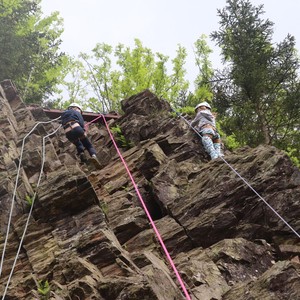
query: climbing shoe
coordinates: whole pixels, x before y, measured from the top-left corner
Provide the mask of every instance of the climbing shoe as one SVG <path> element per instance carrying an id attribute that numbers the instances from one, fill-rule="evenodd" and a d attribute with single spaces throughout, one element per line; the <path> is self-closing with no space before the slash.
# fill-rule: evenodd
<path id="1" fill-rule="evenodd" d="M 214 143 L 213 145 L 216 152 L 217 152 L 219 158 L 220 157 L 225 155 L 222 153 L 221 144 L 219 143 Z"/>
<path id="2" fill-rule="evenodd" d="M 81 163 L 83 163 L 87 162 L 87 159 L 84 153 L 82 153 L 79 155 Z"/>
<path id="3" fill-rule="evenodd" d="M 101 165 L 100 162 L 99 162 L 97 157 L 96 154 L 93 154 L 90 159 L 90 160 L 94 165 L 96 168 L 101 169 Z"/>

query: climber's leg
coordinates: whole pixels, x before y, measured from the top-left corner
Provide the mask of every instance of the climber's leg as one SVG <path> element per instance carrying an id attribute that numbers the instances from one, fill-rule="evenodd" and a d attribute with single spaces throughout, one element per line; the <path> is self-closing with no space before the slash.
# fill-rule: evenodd
<path id="1" fill-rule="evenodd" d="M 202 136 L 202 143 L 206 152 L 209 154 L 212 160 L 217 158 L 219 156 L 217 152 L 214 147 L 212 140 L 209 135 L 206 135 Z"/>

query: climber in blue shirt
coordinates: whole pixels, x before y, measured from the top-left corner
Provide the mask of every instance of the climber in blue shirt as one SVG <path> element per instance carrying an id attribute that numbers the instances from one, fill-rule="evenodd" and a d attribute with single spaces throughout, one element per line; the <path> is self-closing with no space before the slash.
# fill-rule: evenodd
<path id="1" fill-rule="evenodd" d="M 87 160 L 83 150 L 87 149 L 92 159 L 97 160 L 96 152 L 93 146 L 87 137 L 84 126 L 84 120 L 82 116 L 82 109 L 80 105 L 75 103 L 71 103 L 66 111 L 64 111 L 61 117 L 63 127 L 65 131 L 67 139 L 76 146 L 77 150 L 77 154 L 80 158 L 81 162 L 86 162 Z"/>

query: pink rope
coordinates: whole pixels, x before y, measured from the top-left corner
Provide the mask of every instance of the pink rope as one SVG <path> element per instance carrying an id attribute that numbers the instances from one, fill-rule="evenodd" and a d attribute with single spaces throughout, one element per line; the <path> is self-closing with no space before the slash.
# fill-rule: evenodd
<path id="1" fill-rule="evenodd" d="M 86 131 L 88 131 L 89 125 L 99 119 L 103 116 L 101 113 L 100 115 L 91 121 L 86 123 L 85 124 L 84 126 Z"/>
<path id="2" fill-rule="evenodd" d="M 191 300 L 190 296 L 188 293 L 184 283 L 169 253 L 159 232 L 149 212 L 141 195 L 132 175 L 128 167 L 128 166 L 119 150 L 107 123 L 104 115 L 102 115 L 103 117 L 104 122 L 109 134 L 112 141 L 121 160 L 131 180 L 139 199 L 149 220 L 158 239 L 170 263 L 175 273 L 184 293 L 186 297 L 186 299 Z"/>

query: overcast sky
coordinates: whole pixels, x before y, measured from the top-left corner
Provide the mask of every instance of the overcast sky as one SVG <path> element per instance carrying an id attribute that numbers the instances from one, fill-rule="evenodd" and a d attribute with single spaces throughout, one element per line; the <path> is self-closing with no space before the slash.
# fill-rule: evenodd
<path id="1" fill-rule="evenodd" d="M 42 9 L 45 15 L 49 15 L 52 11 L 59 11 L 64 21 L 65 30 L 62 36 L 63 43 L 60 49 L 71 55 L 76 56 L 81 52 L 89 53 L 97 43 L 106 43 L 114 47 L 120 42 L 133 48 L 135 38 L 140 39 L 144 47 L 148 47 L 153 51 L 168 55 L 171 59 L 175 57 L 177 45 L 180 44 L 188 50 L 188 55 L 186 67 L 188 73 L 186 78 L 193 81 L 197 73 L 193 55 L 193 43 L 203 34 L 209 36 L 211 32 L 219 28 L 217 10 L 225 7 L 226 0 L 203 1 L 199 0 L 128 0 L 42 0 Z M 274 28 L 274 42 L 281 42 L 288 33 L 295 35 L 297 48 L 300 48 L 300 29 L 299 22 L 300 0 L 251 0 L 253 5 L 263 4 L 265 11 L 264 19 L 268 18 L 275 23 Z M 220 51 L 213 42 L 208 39 L 208 43 L 214 52 L 210 57 L 214 68 L 221 67 Z"/>

